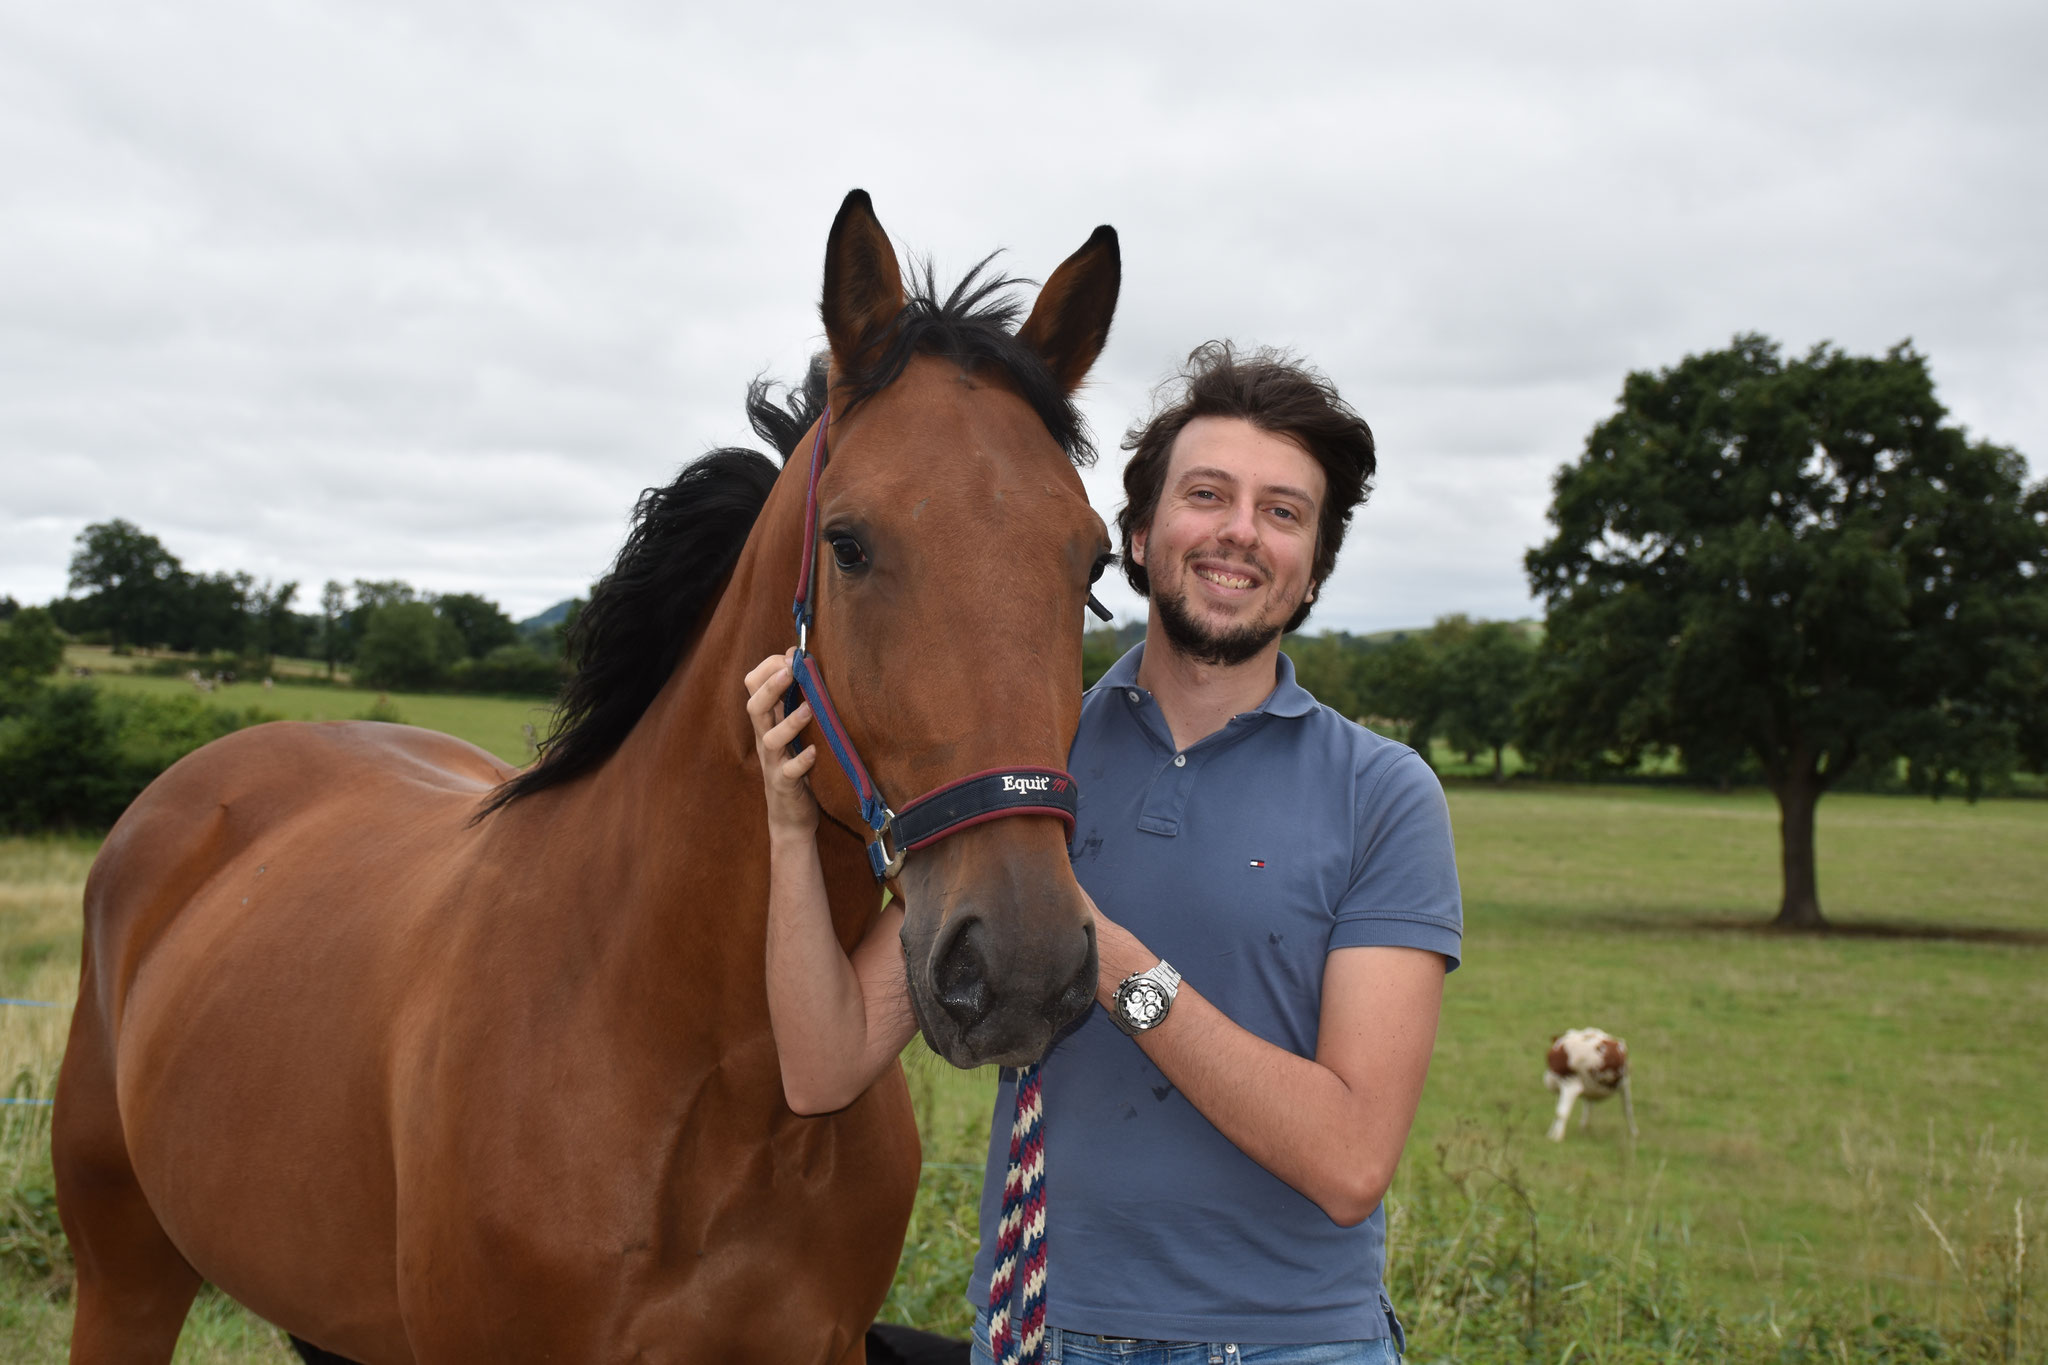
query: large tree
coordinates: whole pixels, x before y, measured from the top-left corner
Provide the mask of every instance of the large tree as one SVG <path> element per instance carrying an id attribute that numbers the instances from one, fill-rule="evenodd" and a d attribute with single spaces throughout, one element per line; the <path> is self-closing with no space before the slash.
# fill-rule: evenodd
<path id="1" fill-rule="evenodd" d="M 1494 621 L 1467 623 L 1460 616 L 1439 624 L 1434 637 L 1452 620 L 1464 627 L 1446 636 L 1438 661 L 1444 724 L 1451 743 L 1462 751 L 1488 750 L 1492 753 L 1494 781 L 1505 781 L 1504 750 L 1519 737 L 1518 707 L 1528 687 L 1535 646 L 1526 628 L 1513 622 Z"/>
<path id="2" fill-rule="evenodd" d="M 519 630 L 498 605 L 476 594 L 460 593 L 439 595 L 432 600 L 435 612 L 453 626 L 463 641 L 466 654 L 473 658 L 482 658 L 498 647 L 518 643 Z"/>
<path id="3" fill-rule="evenodd" d="M 400 601 L 377 607 L 368 613 L 356 652 L 355 679 L 363 685 L 391 689 L 421 689 L 437 686 L 445 680 L 449 666 L 464 656 L 463 640 L 452 624 L 438 616 L 427 602 Z"/>
<path id="4" fill-rule="evenodd" d="M 1682 751 L 1690 767 L 1724 770 L 1745 751 L 1758 762 L 1781 808 L 1783 895 L 1777 923 L 1795 928 L 1823 925 L 1814 866 L 1814 820 L 1818 799 L 1860 760 L 1908 758 L 1922 772 L 1974 782 L 2038 745 L 2048 644 L 2048 487 L 2027 485 L 2023 458 L 1947 423 L 1924 358 L 1903 343 L 1882 357 L 1856 357 L 1826 345 L 1789 361 L 1768 338 L 1748 334 L 1666 370 L 1628 376 L 1616 412 L 1591 432 L 1583 456 L 1557 473 L 1550 516 L 1557 533 L 1525 561 L 1550 614 L 1529 714 L 1539 746 L 1555 757 L 1584 760 L 1661 745 Z"/>
<path id="5" fill-rule="evenodd" d="M 78 536 L 69 569 L 70 591 L 89 591 L 85 603 L 95 624 L 108 630 L 112 645 L 159 643 L 166 639 L 177 612 L 184 575 L 179 561 L 155 538 L 123 519 L 88 525 Z"/>

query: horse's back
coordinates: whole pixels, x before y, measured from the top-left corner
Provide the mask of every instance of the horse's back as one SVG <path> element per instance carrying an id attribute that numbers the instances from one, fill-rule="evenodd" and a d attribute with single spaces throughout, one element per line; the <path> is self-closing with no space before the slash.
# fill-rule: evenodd
<path id="1" fill-rule="evenodd" d="M 453 737 L 412 727 L 368 722 L 278 722 L 235 732 L 184 757 L 138 796 L 111 831 L 88 879 L 85 901 L 87 949 L 100 970 L 101 1007 L 118 1009 L 118 988 L 129 974 L 106 975 L 116 961 L 134 959 L 244 855 L 289 849 L 313 874 L 342 875 L 348 865 L 376 855 L 379 831 L 416 831 L 425 826 L 458 835 L 482 796 L 513 771 L 484 751 Z"/>

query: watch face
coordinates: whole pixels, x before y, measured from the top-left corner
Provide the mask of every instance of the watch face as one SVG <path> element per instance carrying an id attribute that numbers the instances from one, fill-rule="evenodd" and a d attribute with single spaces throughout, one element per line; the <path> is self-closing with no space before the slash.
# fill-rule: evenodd
<path id="1" fill-rule="evenodd" d="M 1157 1024 L 1165 1014 L 1168 1002 L 1165 992 L 1155 981 L 1139 979 L 1127 983 L 1120 993 L 1119 1008 L 1126 1022 L 1139 1029 L 1147 1029 Z"/>

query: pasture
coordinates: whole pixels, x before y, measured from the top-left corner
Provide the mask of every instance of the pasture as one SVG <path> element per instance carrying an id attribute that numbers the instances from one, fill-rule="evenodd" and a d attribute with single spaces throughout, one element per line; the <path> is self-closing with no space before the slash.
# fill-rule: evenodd
<path id="1" fill-rule="evenodd" d="M 299 720 L 393 719 L 463 737 L 510 763 L 522 765 L 530 761 L 534 751 L 523 727 L 530 724 L 545 734 L 549 705 L 536 699 L 452 693 L 385 693 L 316 681 L 277 681 L 269 689 L 254 681 L 222 685 L 201 697 L 207 702 L 238 710 L 253 707 L 280 719 Z M 195 688 L 183 677 L 155 676 L 131 671 L 133 659 L 101 649 L 71 645 L 66 652 L 66 667 L 91 667 L 95 684 L 108 689 L 162 696 L 193 696 Z M 280 672 L 280 677 L 314 677 L 307 666 Z"/>
<path id="2" fill-rule="evenodd" d="M 1429 1090 L 1390 1201 L 1391 1283 L 1418 1361 L 1571 1360 L 2048 1359 L 2048 1095 L 2048 804 L 1837 795 L 1821 804 L 1822 901 L 1846 933 L 1793 938 L 1760 931 L 1776 901 L 1775 806 L 1760 792 L 1717 796 L 1666 789 L 1454 786 L 1450 795 L 1469 914 L 1465 965 L 1451 979 Z M 911 1079 L 926 1139 L 924 1188 L 886 1317 L 959 1332 L 991 1078 L 912 1056 Z M 47 1109 L 0 1109 L 0 1359 L 59 1361 L 68 1327 L 63 1258 L 47 1207 Z M 78 892 L 94 849 L 90 840 L 0 840 L 0 994 L 66 1001 L 76 985 Z M 1594 1023 L 1629 1039 L 1641 1138 L 1631 1145 L 1615 1106 L 1551 1145 L 1540 1058 L 1551 1033 Z M 0 1060 L 16 1097 L 47 1096 L 59 1060 L 65 1011 L 0 1007 Z M 210 1299 L 187 1332 L 179 1360 L 286 1360 L 275 1336 L 228 1304 Z"/>

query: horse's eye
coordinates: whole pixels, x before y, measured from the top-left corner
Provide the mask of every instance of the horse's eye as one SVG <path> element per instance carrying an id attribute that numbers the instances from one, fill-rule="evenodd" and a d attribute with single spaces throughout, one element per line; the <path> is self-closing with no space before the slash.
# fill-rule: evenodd
<path id="1" fill-rule="evenodd" d="M 1091 585 L 1099 581 L 1105 572 L 1115 561 L 1116 557 L 1113 553 L 1106 552 L 1097 558 L 1091 570 L 1089 581 Z"/>
<path id="2" fill-rule="evenodd" d="M 849 534 L 840 532 L 828 534 L 828 539 L 836 564 L 843 570 L 854 570 L 867 562 L 867 556 L 859 541 Z"/>

